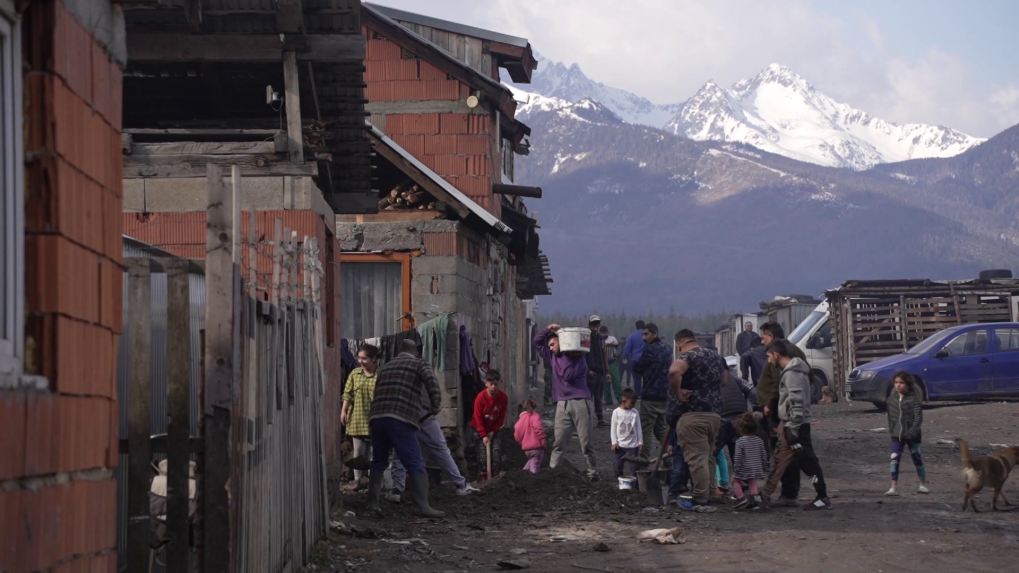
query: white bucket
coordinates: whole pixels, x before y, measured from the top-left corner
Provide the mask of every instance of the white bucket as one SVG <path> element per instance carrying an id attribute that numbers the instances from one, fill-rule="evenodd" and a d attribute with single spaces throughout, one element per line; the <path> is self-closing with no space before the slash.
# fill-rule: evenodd
<path id="1" fill-rule="evenodd" d="M 591 333 L 590 328 L 582 327 L 569 327 L 561 328 L 558 332 L 560 352 L 590 352 L 590 343 Z"/>
<path id="2" fill-rule="evenodd" d="M 637 488 L 637 478 L 633 477 L 618 477 L 619 490 L 624 490 L 631 491 Z"/>

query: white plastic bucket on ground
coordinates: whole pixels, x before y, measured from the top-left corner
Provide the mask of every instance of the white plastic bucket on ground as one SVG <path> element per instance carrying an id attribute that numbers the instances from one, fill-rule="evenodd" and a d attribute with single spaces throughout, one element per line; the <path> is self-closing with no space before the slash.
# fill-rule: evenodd
<path id="1" fill-rule="evenodd" d="M 561 328 L 558 332 L 560 352 L 590 352 L 590 341 L 591 333 L 590 328 L 582 327 L 569 327 L 565 328 Z"/>
<path id="2" fill-rule="evenodd" d="M 633 477 L 618 477 L 619 490 L 626 490 L 631 491 L 637 488 L 637 478 Z"/>

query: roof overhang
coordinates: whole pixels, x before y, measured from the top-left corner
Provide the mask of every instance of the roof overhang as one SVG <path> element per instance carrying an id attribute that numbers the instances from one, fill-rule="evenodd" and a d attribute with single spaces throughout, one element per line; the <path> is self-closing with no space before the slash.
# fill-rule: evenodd
<path id="1" fill-rule="evenodd" d="M 483 208 L 424 164 L 369 122 L 366 122 L 369 138 L 375 145 L 376 152 L 394 164 L 437 199 L 446 203 L 465 221 L 475 220 L 481 223 L 503 242 L 508 242 L 514 230 Z"/>
<path id="2" fill-rule="evenodd" d="M 362 4 L 362 24 L 375 29 L 389 40 L 430 63 L 449 75 L 479 91 L 506 117 L 501 126 L 505 137 L 516 144 L 525 136 L 530 134 L 530 128 L 515 119 L 517 104 L 511 91 L 496 80 L 472 68 L 432 42 L 401 24 L 372 4 Z"/>
<path id="3" fill-rule="evenodd" d="M 496 60 L 499 66 L 506 69 L 515 83 L 530 83 L 532 72 L 537 68 L 537 62 L 530 44 L 527 39 L 428 16 L 371 3 L 366 5 L 398 22 L 408 22 L 479 39 L 484 40 L 489 51 Z"/>

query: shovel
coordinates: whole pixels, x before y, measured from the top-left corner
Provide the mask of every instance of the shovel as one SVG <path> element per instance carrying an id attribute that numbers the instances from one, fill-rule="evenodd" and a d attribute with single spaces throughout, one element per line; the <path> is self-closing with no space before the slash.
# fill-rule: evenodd
<path id="1" fill-rule="evenodd" d="M 671 437 L 673 430 L 670 430 L 661 446 L 659 455 L 651 471 L 645 481 L 645 492 L 649 503 L 658 506 L 665 505 L 665 499 L 660 481 L 658 475 L 658 471 L 667 448 L 667 445 Z"/>
<path id="2" fill-rule="evenodd" d="M 486 444 L 487 454 L 486 458 L 487 462 L 487 470 L 488 480 L 492 480 L 492 454 L 491 441 L 490 443 Z"/>

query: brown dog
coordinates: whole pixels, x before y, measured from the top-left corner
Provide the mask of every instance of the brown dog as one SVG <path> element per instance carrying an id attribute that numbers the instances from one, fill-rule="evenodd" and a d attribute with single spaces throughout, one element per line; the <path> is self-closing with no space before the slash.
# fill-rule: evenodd
<path id="1" fill-rule="evenodd" d="M 833 403 L 835 399 L 835 395 L 832 389 L 828 386 L 822 386 L 822 392 L 823 396 L 819 402 L 820 404 L 825 405 Z"/>
<path id="2" fill-rule="evenodd" d="M 1005 504 L 1011 506 L 1009 502 L 1002 491 L 1003 486 L 1012 470 L 1019 462 L 1019 446 L 1002 448 L 988 455 L 971 458 L 967 442 L 960 439 L 958 441 L 963 469 L 963 475 L 966 487 L 962 510 L 966 511 L 967 506 L 971 506 L 974 512 L 978 512 L 974 497 L 985 487 L 994 487 L 994 495 L 992 501 L 992 510 L 997 510 L 996 502 L 1000 494 Z"/>

